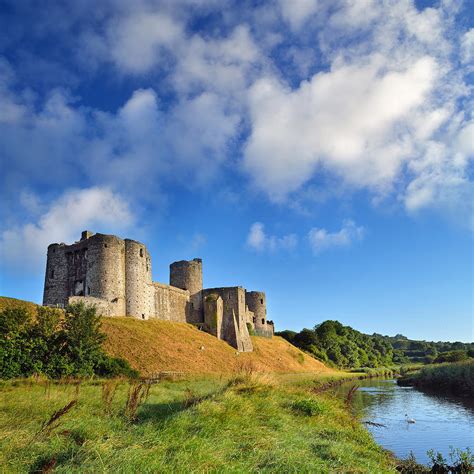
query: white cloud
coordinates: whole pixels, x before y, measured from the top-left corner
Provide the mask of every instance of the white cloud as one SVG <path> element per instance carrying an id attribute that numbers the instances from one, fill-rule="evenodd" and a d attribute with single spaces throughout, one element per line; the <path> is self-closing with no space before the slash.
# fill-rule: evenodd
<path id="1" fill-rule="evenodd" d="M 87 32 L 81 37 L 82 49 L 84 48 L 85 54 L 93 60 L 101 60 L 113 62 L 121 72 L 132 74 L 143 74 L 160 64 L 182 40 L 183 34 L 183 25 L 163 12 L 155 12 L 138 8 L 133 11 L 127 11 L 110 19 L 106 26 L 104 35 L 93 32 Z"/>
<path id="2" fill-rule="evenodd" d="M 334 247 L 345 247 L 349 246 L 354 242 L 362 240 L 366 231 L 363 226 L 357 226 L 353 220 L 345 220 L 341 229 L 335 232 L 329 232 L 323 228 L 312 228 L 308 234 L 308 240 L 314 254 L 316 255 L 324 251 Z"/>
<path id="3" fill-rule="evenodd" d="M 464 63 L 468 65 L 470 64 L 471 70 L 474 66 L 471 64 L 474 60 L 474 27 L 469 30 L 462 36 L 461 43 L 461 58 Z"/>
<path id="4" fill-rule="evenodd" d="M 48 209 L 37 220 L 12 228 L 3 230 L 0 236 L 0 258 L 2 265 L 6 265 L 16 272 L 28 270 L 40 271 L 45 261 L 46 250 L 49 243 L 60 242 L 71 243 L 79 239 L 81 230 L 89 229 L 99 232 L 119 232 L 127 229 L 133 222 L 133 215 L 128 203 L 123 197 L 107 188 L 92 187 L 92 188 L 66 191 L 63 195 L 49 205 Z"/>
<path id="5" fill-rule="evenodd" d="M 259 222 L 255 222 L 250 229 L 247 238 L 247 245 L 253 250 L 261 252 L 265 251 L 274 252 L 278 250 L 293 250 L 297 245 L 297 236 L 294 234 L 290 234 L 280 237 L 272 235 L 266 235 L 263 224 Z"/>
<path id="6" fill-rule="evenodd" d="M 288 194 L 297 190 L 313 176 L 318 165 L 338 175 L 353 185 L 374 187 L 391 183 L 399 171 L 402 163 L 412 151 L 413 145 L 408 125 L 416 116 L 415 111 L 422 113 L 425 101 L 433 86 L 437 73 L 437 64 L 431 57 L 422 57 L 402 71 L 390 71 L 381 57 L 375 55 L 367 65 L 341 65 L 326 73 L 318 73 L 308 82 L 303 82 L 297 90 L 290 90 L 280 83 L 270 78 L 260 80 L 252 88 L 250 94 L 250 107 L 253 127 L 251 135 L 245 149 L 244 165 L 259 187 L 277 201 L 285 200 Z"/>
<path id="7" fill-rule="evenodd" d="M 319 0 L 279 0 L 279 4 L 281 9 L 281 13 L 283 17 L 290 25 L 293 30 L 297 30 L 313 15 L 320 9 L 322 8 L 322 2 Z"/>
<path id="8" fill-rule="evenodd" d="M 0 99 L 2 103 L 12 102 L 19 113 L 5 115 L 2 131 L 2 152 L 9 165 L 0 177 L 5 194 L 16 193 L 18 187 L 30 189 L 39 186 L 46 186 L 52 191 L 61 190 L 65 181 L 70 186 L 83 185 L 84 181 L 101 186 L 108 186 L 128 192 L 135 198 L 156 203 L 162 180 L 168 179 L 191 187 L 205 183 L 215 174 L 227 155 L 229 145 L 240 127 L 240 116 L 227 108 L 216 94 L 207 92 L 182 101 L 164 112 L 159 109 L 159 98 L 152 88 L 135 90 L 129 99 L 114 113 L 80 107 L 64 90 L 53 90 L 43 103 L 34 106 L 20 96 L 16 96 L 16 103 L 10 100 L 9 83 L 2 79 L 0 69 Z M 48 169 L 48 173 L 31 173 L 37 167 Z"/>

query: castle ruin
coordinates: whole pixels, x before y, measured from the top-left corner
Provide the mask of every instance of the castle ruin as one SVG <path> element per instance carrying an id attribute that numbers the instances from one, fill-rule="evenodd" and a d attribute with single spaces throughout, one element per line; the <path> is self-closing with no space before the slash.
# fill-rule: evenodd
<path id="1" fill-rule="evenodd" d="M 81 301 L 95 305 L 99 315 L 112 317 L 126 316 L 144 320 L 155 319 L 192 323 L 230 344 L 240 352 L 253 351 L 250 334 L 272 337 L 274 331 L 273 322 L 267 320 L 265 292 L 249 291 L 239 286 L 203 289 L 202 260 L 197 258 L 190 261 L 180 261 L 170 264 L 170 285 L 152 281 L 151 257 L 145 245 L 130 239 L 121 239 L 113 235 L 95 234 L 84 230 L 79 241 L 70 245 L 54 243 L 48 246 L 43 305 L 63 307 L 70 303 Z"/>

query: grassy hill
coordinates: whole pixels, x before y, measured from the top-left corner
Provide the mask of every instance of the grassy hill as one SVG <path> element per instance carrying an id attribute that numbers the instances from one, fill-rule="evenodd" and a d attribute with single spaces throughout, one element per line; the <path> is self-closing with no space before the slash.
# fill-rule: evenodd
<path id="1" fill-rule="evenodd" d="M 276 337 L 269 339 L 253 336 L 254 353 L 239 353 L 225 342 L 221 341 L 189 324 L 155 320 L 143 321 L 130 318 L 103 318 L 102 329 L 107 336 L 104 347 L 108 354 L 128 360 L 132 367 L 147 375 L 163 371 L 180 371 L 190 374 L 223 374 L 235 372 L 244 365 L 251 365 L 255 370 L 265 372 L 293 373 L 297 372 L 330 373 L 334 371 L 298 349 L 282 338 Z M 35 314 L 36 304 L 11 298 L 0 297 L 0 310 L 7 307 L 22 307 L 27 309 L 31 314 Z"/>

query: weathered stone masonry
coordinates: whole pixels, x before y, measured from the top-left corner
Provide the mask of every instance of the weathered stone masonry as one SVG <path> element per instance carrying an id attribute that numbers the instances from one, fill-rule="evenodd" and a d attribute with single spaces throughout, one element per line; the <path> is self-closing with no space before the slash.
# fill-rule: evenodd
<path id="1" fill-rule="evenodd" d="M 139 319 L 159 319 L 196 324 L 215 336 L 226 341 L 241 352 L 253 351 L 250 333 L 271 337 L 274 331 L 272 321 L 267 321 L 265 292 L 247 292 L 243 287 L 231 287 L 203 289 L 202 260 L 180 261 L 170 264 L 170 285 L 152 281 L 151 257 L 144 244 L 130 239 L 123 240 L 113 235 L 96 234 L 84 230 L 79 242 L 70 245 L 54 243 L 48 247 L 43 304 L 50 306 L 64 306 L 72 302 L 82 301 L 94 305 L 102 316 L 127 316 Z"/>

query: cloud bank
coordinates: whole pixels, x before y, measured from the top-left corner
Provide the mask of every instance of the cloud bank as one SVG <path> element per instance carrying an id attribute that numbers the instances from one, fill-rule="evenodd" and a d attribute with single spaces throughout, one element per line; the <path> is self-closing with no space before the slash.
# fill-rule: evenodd
<path id="1" fill-rule="evenodd" d="M 21 17 L 35 17 L 34 29 L 28 29 L 24 20 L 13 29 L 6 14 L 0 25 L 8 34 L 0 38 L 0 140 L 2 156 L 8 164 L 0 178 L 6 203 L 13 203 L 18 191 L 48 189 L 51 200 L 70 187 L 87 188 L 96 186 L 127 193 L 128 199 L 152 204 L 163 201 L 167 185 L 198 189 L 217 179 L 239 180 L 239 188 L 292 208 L 314 188 L 333 196 L 364 190 L 375 203 L 396 202 L 412 214 L 428 207 L 457 214 L 466 222 L 471 215 L 473 139 L 472 85 L 473 29 L 466 29 L 459 20 L 466 4 L 444 0 L 437 6 L 418 10 L 413 0 L 398 0 L 361 2 L 342 0 L 336 2 L 272 0 L 252 9 L 241 3 L 198 0 L 124 2 L 112 0 L 96 5 L 89 0 L 51 7 L 47 12 L 11 1 L 11 10 Z M 113 107 L 80 92 L 95 84 L 115 91 Z M 39 46 L 53 42 L 63 47 L 38 56 L 27 45 L 32 41 Z M 1 210 L 4 223 L 15 217 Z M 9 52 L 17 47 L 15 60 Z"/>

